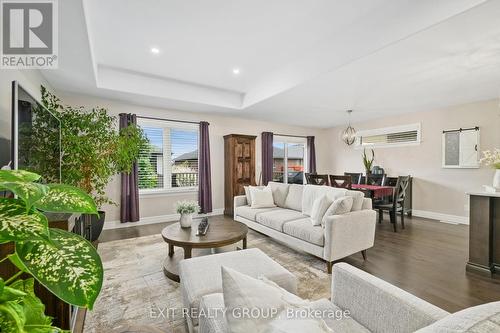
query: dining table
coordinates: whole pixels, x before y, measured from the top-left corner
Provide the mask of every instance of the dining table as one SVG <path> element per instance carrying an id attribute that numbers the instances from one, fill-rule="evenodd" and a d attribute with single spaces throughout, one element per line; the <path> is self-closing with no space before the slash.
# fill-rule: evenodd
<path id="1" fill-rule="evenodd" d="M 352 184 L 351 187 L 353 190 L 357 190 L 361 191 L 365 193 L 366 197 L 369 197 L 373 199 L 376 198 L 382 198 L 393 195 L 394 187 L 390 186 L 371 185 L 367 184 Z"/>

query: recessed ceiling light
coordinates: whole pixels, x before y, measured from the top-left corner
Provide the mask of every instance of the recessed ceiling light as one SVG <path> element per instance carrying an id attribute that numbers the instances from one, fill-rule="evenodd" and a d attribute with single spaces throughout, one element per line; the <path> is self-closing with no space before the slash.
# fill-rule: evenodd
<path id="1" fill-rule="evenodd" d="M 151 53 L 155 54 L 159 54 L 160 52 L 160 50 L 158 48 L 154 47 L 152 48 L 151 49 Z"/>
<path id="2" fill-rule="evenodd" d="M 239 68 L 235 68 L 232 70 L 233 74 L 237 75 L 240 74 L 240 69 Z"/>

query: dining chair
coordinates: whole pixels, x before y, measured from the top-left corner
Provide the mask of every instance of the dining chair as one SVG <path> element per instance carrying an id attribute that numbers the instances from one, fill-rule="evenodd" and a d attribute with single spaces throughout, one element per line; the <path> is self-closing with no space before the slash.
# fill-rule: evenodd
<path id="1" fill-rule="evenodd" d="M 306 173 L 305 175 L 307 184 L 318 185 L 329 185 L 328 175 L 324 174 L 318 174 Z"/>
<path id="2" fill-rule="evenodd" d="M 344 172 L 345 177 L 346 176 L 350 176 L 351 178 L 351 184 L 361 184 L 361 181 L 362 173 L 354 173 Z"/>
<path id="3" fill-rule="evenodd" d="M 341 188 L 351 189 L 352 180 L 351 176 L 347 175 L 329 175 L 330 185 L 330 186 L 334 187 Z"/>
<path id="4" fill-rule="evenodd" d="M 368 174 L 366 178 L 366 184 L 369 185 L 385 186 L 386 182 L 386 175 L 384 174 Z"/>
<path id="5" fill-rule="evenodd" d="M 393 194 L 392 203 L 384 204 L 373 204 L 373 209 L 378 209 L 379 215 L 379 223 L 381 223 L 383 219 L 383 212 L 388 211 L 390 218 L 391 223 L 393 223 L 394 232 L 397 232 L 397 213 L 400 212 L 401 216 L 401 224 L 403 229 L 405 228 L 404 223 L 404 203 L 410 179 L 411 176 L 399 176 Z"/>

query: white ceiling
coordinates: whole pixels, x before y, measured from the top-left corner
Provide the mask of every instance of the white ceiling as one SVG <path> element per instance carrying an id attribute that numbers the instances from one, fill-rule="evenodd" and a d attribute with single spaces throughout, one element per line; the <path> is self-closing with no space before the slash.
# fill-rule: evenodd
<path id="1" fill-rule="evenodd" d="M 155 0 L 132 1 L 116 0 L 66 0 L 60 2 L 60 65 L 58 70 L 44 71 L 44 75 L 56 89 L 122 100 L 137 104 L 197 112 L 215 112 L 306 126 L 328 127 L 345 123 L 345 109 L 354 109 L 354 121 L 419 110 L 427 110 L 446 106 L 500 97 L 500 0 L 358 0 L 344 1 L 322 0 L 252 0 L 213 0 L 209 1 Z M 156 55 L 149 51 L 156 46 L 161 52 Z M 240 68 L 240 75 L 233 75 L 233 68 Z"/>

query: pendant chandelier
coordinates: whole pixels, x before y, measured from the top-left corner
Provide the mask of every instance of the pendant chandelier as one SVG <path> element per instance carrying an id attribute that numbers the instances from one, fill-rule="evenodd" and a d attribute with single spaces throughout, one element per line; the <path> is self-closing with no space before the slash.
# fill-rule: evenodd
<path id="1" fill-rule="evenodd" d="M 356 130 L 352 127 L 350 123 L 352 110 L 347 110 L 347 111 L 349 118 L 348 126 L 342 133 L 341 139 L 348 145 L 352 145 L 355 141 L 356 137 Z"/>

